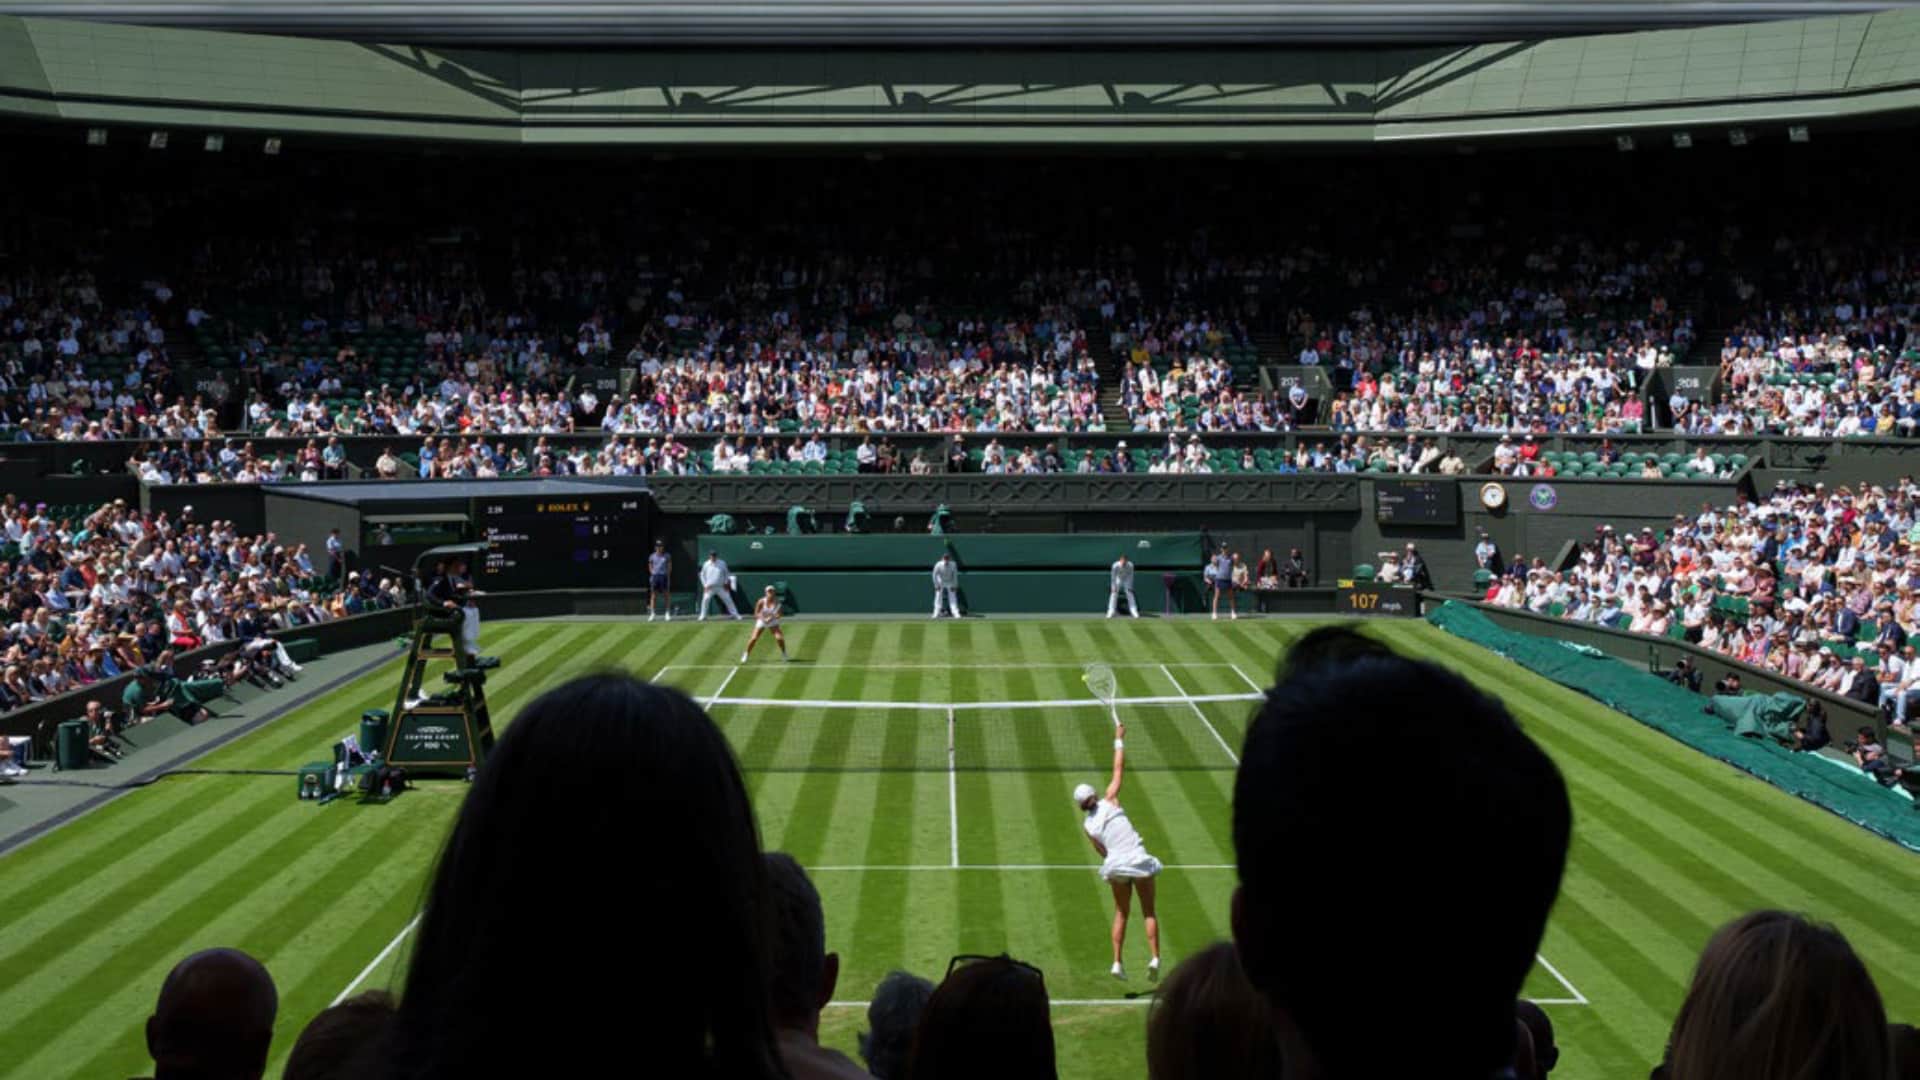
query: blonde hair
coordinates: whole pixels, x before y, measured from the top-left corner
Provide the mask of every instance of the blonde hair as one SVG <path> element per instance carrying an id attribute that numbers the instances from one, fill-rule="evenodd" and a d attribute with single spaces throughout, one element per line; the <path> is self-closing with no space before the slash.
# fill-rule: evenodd
<path id="1" fill-rule="evenodd" d="M 1218 942 L 1187 959 L 1174 969 L 1155 997 L 1147 1023 L 1147 1059 L 1149 1080 L 1258 1080 L 1280 1076 L 1281 1057 L 1270 1006 L 1248 980 L 1232 942 Z"/>
<path id="2" fill-rule="evenodd" d="M 1668 1050 L 1667 1080 L 1885 1080 L 1890 1061 L 1890 1040 L 1882 1000 L 1863 964 L 1839 931 L 1790 913 L 1760 910 L 1722 926 L 1704 948 L 1686 998 L 1675 1019 Z"/>

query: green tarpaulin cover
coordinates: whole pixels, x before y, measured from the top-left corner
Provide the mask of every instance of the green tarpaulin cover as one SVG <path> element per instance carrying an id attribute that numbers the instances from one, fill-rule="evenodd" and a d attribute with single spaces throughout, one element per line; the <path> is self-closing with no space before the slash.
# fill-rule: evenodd
<path id="1" fill-rule="evenodd" d="M 1445 631 L 1493 651 L 1550 680 L 1580 692 L 1682 742 L 1913 850 L 1920 851 L 1920 814 L 1906 794 L 1884 788 L 1871 779 L 1779 744 L 1775 731 L 1790 731 L 1805 703 L 1792 694 L 1714 699 L 1712 716 L 1706 710 L 1708 699 L 1644 670 L 1588 649 L 1575 649 L 1559 639 L 1504 629 L 1469 604 L 1449 602 L 1428 613 L 1426 620 Z M 1757 738 L 1735 733 L 1739 724 L 1772 738 Z M 1774 698 L 1792 698 L 1792 707 Z"/>

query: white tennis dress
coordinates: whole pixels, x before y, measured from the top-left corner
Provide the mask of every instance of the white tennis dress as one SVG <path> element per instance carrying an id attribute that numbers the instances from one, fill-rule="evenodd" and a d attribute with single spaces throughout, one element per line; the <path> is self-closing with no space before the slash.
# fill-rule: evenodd
<path id="1" fill-rule="evenodd" d="M 1086 816 L 1084 827 L 1089 835 L 1100 842 L 1107 853 L 1099 871 L 1101 877 L 1107 881 L 1156 877 L 1162 869 L 1161 861 L 1147 852 L 1142 841 L 1122 807 L 1102 798 Z"/>
<path id="2" fill-rule="evenodd" d="M 757 604 L 755 614 L 757 627 L 764 629 L 774 629 L 780 626 L 781 614 L 778 602 L 769 603 L 764 600 Z"/>

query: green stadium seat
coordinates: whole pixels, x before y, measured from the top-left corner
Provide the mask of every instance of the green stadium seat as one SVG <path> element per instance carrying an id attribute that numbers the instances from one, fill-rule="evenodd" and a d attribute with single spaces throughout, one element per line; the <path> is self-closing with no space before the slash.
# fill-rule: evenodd
<path id="1" fill-rule="evenodd" d="M 1352 571 L 1352 578 L 1357 582 L 1372 582 L 1376 576 L 1376 568 L 1370 564 L 1357 564 Z"/>

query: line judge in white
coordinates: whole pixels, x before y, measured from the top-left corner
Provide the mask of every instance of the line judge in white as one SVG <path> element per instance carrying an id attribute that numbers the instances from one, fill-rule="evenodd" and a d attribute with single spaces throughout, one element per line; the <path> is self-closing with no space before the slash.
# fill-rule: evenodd
<path id="1" fill-rule="evenodd" d="M 731 595 L 731 575 L 728 567 L 717 551 L 710 551 L 708 561 L 701 566 L 699 578 L 702 589 L 702 597 L 697 621 L 706 620 L 711 601 L 718 597 L 731 617 L 736 620 L 742 619 Z"/>
<path id="2" fill-rule="evenodd" d="M 1142 840 L 1117 800 L 1122 782 L 1124 759 L 1124 724 L 1116 724 L 1112 777 L 1103 797 L 1089 784 L 1078 784 L 1073 793 L 1074 804 L 1085 814 L 1083 826 L 1092 846 L 1103 858 L 1099 873 L 1112 889 L 1115 907 L 1111 938 L 1113 949 L 1112 977 L 1125 979 L 1122 954 L 1133 895 L 1139 896 L 1150 953 L 1148 979 L 1156 979 L 1160 968 L 1160 942 L 1155 900 L 1156 877 L 1162 870 L 1162 862 L 1146 851 Z"/>
<path id="3" fill-rule="evenodd" d="M 1124 593 L 1131 617 L 1138 618 L 1139 614 L 1134 589 L 1134 565 L 1123 552 L 1110 569 L 1110 593 L 1107 618 L 1115 617 L 1119 598 Z"/>
<path id="4" fill-rule="evenodd" d="M 957 597 L 959 569 L 950 551 L 944 553 L 932 568 L 931 576 L 934 593 L 932 618 L 937 619 L 941 614 L 943 602 L 953 618 L 962 618 Z"/>

